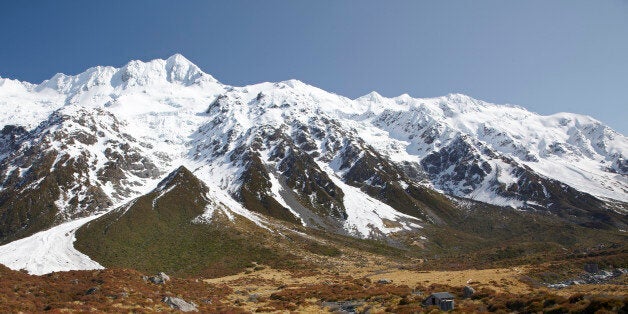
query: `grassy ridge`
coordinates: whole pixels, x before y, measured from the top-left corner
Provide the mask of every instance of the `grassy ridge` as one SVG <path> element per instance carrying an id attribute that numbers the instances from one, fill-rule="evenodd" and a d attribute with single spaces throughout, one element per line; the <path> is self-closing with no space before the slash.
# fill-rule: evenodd
<path id="1" fill-rule="evenodd" d="M 243 226 L 239 228 L 225 217 L 216 214 L 211 224 L 192 223 L 193 219 L 202 214 L 207 206 L 214 206 L 204 198 L 206 187 L 184 168 L 164 190 L 170 190 L 161 196 L 159 190 L 138 198 L 127 210 L 119 210 L 108 214 L 92 222 L 78 230 L 75 247 L 107 267 L 126 267 L 148 272 L 164 271 L 176 275 L 201 274 L 207 276 L 213 276 L 240 271 L 252 261 L 273 261 L 287 265 L 292 258 L 286 253 L 276 252 L 265 246 L 263 242 L 256 242 L 255 239 L 263 239 L 262 230 L 256 230 L 255 226 Z M 253 224 L 246 221 L 239 221 L 240 224 Z"/>

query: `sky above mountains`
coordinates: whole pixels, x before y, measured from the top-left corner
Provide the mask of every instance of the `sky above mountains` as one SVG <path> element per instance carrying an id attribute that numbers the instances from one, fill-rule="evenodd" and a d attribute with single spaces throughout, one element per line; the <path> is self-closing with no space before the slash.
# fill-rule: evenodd
<path id="1" fill-rule="evenodd" d="M 374 90 L 387 97 L 407 93 L 415 97 L 429 97 L 459 92 L 491 102 L 517 104 L 544 115 L 565 111 L 591 115 L 624 134 L 628 134 L 628 99 L 625 95 L 628 77 L 628 0 L 603 1 L 469 1 L 429 2 L 407 1 L 384 2 L 366 1 L 187 1 L 183 3 L 171 1 L 42 2 L 24 1 L 1 4 L 0 10 L 0 76 L 38 83 L 58 73 L 76 74 L 94 65 L 120 66 L 133 59 L 150 60 L 180 53 L 225 84 L 240 85 L 294 78 L 353 99 Z"/>

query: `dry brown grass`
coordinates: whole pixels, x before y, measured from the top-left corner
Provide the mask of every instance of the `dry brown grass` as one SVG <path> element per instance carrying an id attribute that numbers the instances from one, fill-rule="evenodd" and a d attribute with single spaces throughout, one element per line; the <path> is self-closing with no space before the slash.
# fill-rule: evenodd
<path id="1" fill-rule="evenodd" d="M 201 312 L 295 312 L 314 313 L 330 310 L 323 302 L 346 301 L 356 302 L 356 311 L 408 313 L 428 312 L 434 309 L 421 307 L 421 301 L 432 292 L 448 291 L 456 295 L 456 312 L 463 312 L 567 312 L 626 311 L 626 299 L 628 288 L 625 284 L 583 285 L 556 290 L 530 285 L 521 280 L 531 270 L 530 266 L 491 269 L 451 271 L 422 271 L 375 256 L 363 255 L 347 255 L 340 259 L 320 259 L 322 267 L 297 270 L 282 270 L 255 263 L 239 274 L 203 280 L 174 278 L 164 285 L 150 284 L 141 279 L 142 274 L 133 270 L 116 269 L 56 273 L 44 276 L 32 276 L 0 267 L 0 312 L 37 312 L 45 310 L 79 312 L 138 312 L 171 311 L 159 300 L 166 295 L 176 296 L 197 303 Z M 467 284 L 475 287 L 476 293 L 472 299 L 462 299 L 462 287 Z M 92 286 L 99 288 L 94 294 L 85 294 Z M 391 284 L 379 284 L 380 279 L 392 280 Z"/>
<path id="2" fill-rule="evenodd" d="M 0 312 L 5 313 L 50 311 L 55 312 L 114 312 L 129 311 L 141 313 L 170 310 L 165 304 L 160 301 L 164 296 L 178 296 L 198 304 L 200 309 L 204 311 L 214 311 L 241 312 L 241 310 L 222 301 L 232 290 L 228 286 L 208 284 L 197 280 L 186 280 L 174 278 L 165 285 L 157 285 L 145 282 L 142 278 L 142 274 L 136 271 L 121 269 L 112 269 L 92 271 L 75 271 L 54 273 L 43 276 L 34 276 L 10 270 L 0 264 Z M 96 289 L 91 293 L 86 292 L 92 288 Z"/>

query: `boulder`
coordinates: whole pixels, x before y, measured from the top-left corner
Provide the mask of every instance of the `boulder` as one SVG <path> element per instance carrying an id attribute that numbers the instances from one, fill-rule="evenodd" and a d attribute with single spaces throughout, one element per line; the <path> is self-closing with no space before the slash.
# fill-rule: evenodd
<path id="1" fill-rule="evenodd" d="M 162 302 L 166 303 L 169 306 L 173 309 L 179 310 L 183 312 L 196 312 L 198 311 L 197 306 L 195 303 L 191 302 L 187 302 L 184 300 L 180 298 L 174 297 L 167 297 L 169 296 L 162 298 Z"/>
<path id="2" fill-rule="evenodd" d="M 376 282 L 379 284 L 391 284 L 393 281 L 389 279 L 380 279 Z"/>
<path id="3" fill-rule="evenodd" d="M 163 284 L 171 279 L 170 278 L 170 277 L 164 273 L 163 272 L 159 272 L 156 276 L 152 276 L 148 278 L 149 281 L 155 284 Z"/>
<path id="4" fill-rule="evenodd" d="M 462 294 L 463 292 L 463 298 L 470 298 L 475 292 L 475 290 L 470 286 L 465 286 L 463 289 Z"/>
<path id="5" fill-rule="evenodd" d="M 598 264 L 596 263 L 586 263 L 584 266 L 584 270 L 589 273 L 593 273 L 593 274 L 598 272 L 599 270 Z"/>

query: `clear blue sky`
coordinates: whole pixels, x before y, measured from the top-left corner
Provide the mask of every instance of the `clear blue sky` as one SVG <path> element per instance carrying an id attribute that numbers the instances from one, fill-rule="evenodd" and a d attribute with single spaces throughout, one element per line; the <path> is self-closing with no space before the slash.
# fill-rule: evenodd
<path id="1" fill-rule="evenodd" d="M 330 91 L 353 98 L 375 90 L 385 96 L 396 96 L 405 92 L 416 97 L 432 97 L 456 92 L 492 102 L 517 104 L 542 114 L 566 111 L 591 115 L 627 135 L 628 133 L 628 0 L 582 1 L 307 1 L 287 1 L 3 1 L 0 5 L 0 76 L 38 83 L 58 72 L 75 74 L 95 65 L 121 66 L 132 59 L 146 60 L 166 57 L 179 52 L 224 83 L 238 85 L 295 78 Z"/>

